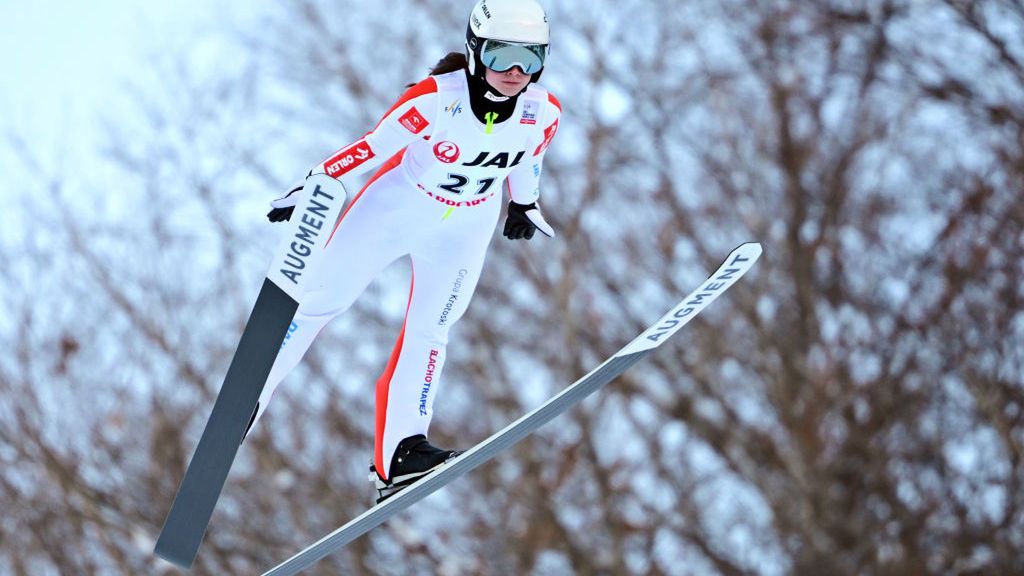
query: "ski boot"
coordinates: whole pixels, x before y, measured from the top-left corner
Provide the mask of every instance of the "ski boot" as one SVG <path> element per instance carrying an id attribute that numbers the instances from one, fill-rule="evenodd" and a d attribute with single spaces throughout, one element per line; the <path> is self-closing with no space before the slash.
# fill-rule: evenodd
<path id="1" fill-rule="evenodd" d="M 369 480 L 374 483 L 378 493 L 377 504 L 382 502 L 462 453 L 461 451 L 445 450 L 432 446 L 423 435 L 415 435 L 402 440 L 398 445 L 391 462 L 390 470 L 391 478 L 385 479 L 378 473 L 375 465 L 371 464 Z"/>

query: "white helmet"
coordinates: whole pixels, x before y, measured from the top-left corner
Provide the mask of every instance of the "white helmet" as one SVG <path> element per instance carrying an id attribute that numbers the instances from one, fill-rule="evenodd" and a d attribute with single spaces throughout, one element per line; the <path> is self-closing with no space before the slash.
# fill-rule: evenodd
<path id="1" fill-rule="evenodd" d="M 480 0 L 475 6 L 471 13 L 467 30 L 466 48 L 470 75 L 484 72 L 477 69 L 477 64 L 499 71 L 506 71 L 517 65 L 527 74 L 533 74 L 535 81 L 542 69 L 548 52 L 549 38 L 549 26 L 545 11 L 536 0 Z"/>

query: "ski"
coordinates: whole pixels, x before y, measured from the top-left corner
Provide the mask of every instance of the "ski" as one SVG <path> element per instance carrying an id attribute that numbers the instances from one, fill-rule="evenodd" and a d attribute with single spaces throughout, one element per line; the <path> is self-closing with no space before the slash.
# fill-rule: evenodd
<path id="1" fill-rule="evenodd" d="M 346 198 L 345 190 L 340 182 L 323 174 L 315 174 L 306 179 L 303 195 L 298 201 L 290 221 L 290 228 L 272 264 L 255 303 L 208 420 L 156 543 L 154 554 L 185 569 L 191 568 L 238 450 L 257 407 L 258 400 L 298 306 L 304 283 L 331 234 Z"/>
<path id="2" fill-rule="evenodd" d="M 510 447 L 608 383 L 667 340 L 723 293 L 750 269 L 763 252 L 759 243 L 746 243 L 735 249 L 719 269 L 698 288 L 621 350 L 589 373 L 540 406 L 422 479 L 359 516 L 267 572 L 262 576 L 291 576 L 307 568 L 430 494 L 488 461 L 500 452 Z"/>

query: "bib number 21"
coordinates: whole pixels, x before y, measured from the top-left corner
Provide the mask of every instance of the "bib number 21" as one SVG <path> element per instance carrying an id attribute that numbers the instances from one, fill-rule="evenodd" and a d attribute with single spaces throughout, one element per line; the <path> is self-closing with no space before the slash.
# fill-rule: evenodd
<path id="1" fill-rule="evenodd" d="M 453 194 L 463 194 L 465 186 L 469 183 L 469 179 L 463 175 L 448 173 L 449 182 L 439 185 L 439 188 L 444 190 Z M 473 195 L 481 195 L 487 192 L 494 182 L 496 178 L 484 178 L 476 182 L 477 190 Z"/>

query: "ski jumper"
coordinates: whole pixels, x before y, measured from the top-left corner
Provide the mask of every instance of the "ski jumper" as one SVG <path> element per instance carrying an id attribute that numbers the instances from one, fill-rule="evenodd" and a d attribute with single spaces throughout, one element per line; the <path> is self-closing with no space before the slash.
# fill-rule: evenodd
<path id="1" fill-rule="evenodd" d="M 539 183 L 545 151 L 557 130 L 561 108 L 556 98 L 534 83 L 519 95 L 512 115 L 484 125 L 471 112 L 467 74 L 462 70 L 426 78 L 408 90 L 370 133 L 313 168 L 340 180 L 350 191 L 358 187 L 353 178 L 380 167 L 345 209 L 328 242 L 320 264 L 311 273 L 310 282 L 264 388 L 254 419 L 260 418 L 277 386 L 300 360 L 318 333 L 331 319 L 348 309 L 380 271 L 398 258 L 409 255 L 412 267 L 412 281 L 405 320 L 385 369 L 376 384 L 375 466 L 386 478 L 397 443 L 410 436 L 427 433 L 445 361 L 449 329 L 463 316 L 478 282 L 487 248 L 499 217 L 503 182 L 515 203 L 530 204 L 539 198 Z"/>

